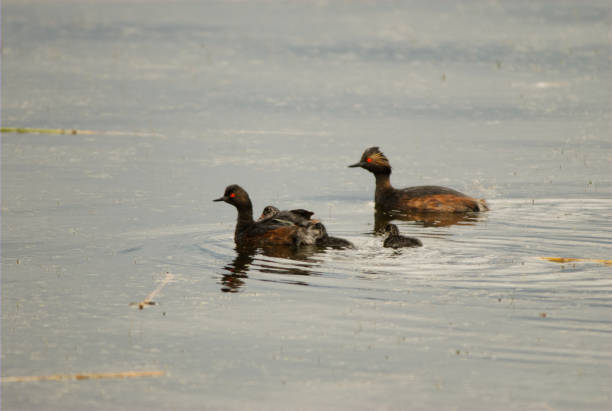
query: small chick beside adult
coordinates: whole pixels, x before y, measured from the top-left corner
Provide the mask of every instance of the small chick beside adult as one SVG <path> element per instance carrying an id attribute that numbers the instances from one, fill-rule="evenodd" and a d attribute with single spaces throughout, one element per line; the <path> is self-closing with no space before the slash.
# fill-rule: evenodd
<path id="1" fill-rule="evenodd" d="M 413 237 L 409 237 L 400 235 L 398 227 L 394 224 L 389 224 L 385 227 L 385 231 L 386 238 L 383 244 L 384 247 L 393 248 L 395 249 L 405 247 L 422 247 L 422 242 L 418 239 Z"/>

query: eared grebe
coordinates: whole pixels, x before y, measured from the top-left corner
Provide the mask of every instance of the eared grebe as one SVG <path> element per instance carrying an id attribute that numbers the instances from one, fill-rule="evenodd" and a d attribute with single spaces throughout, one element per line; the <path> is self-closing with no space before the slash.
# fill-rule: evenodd
<path id="1" fill-rule="evenodd" d="M 306 227 L 295 224 L 287 220 L 278 220 L 274 218 L 268 218 L 255 222 L 252 215 L 252 204 L 247 192 L 238 185 L 231 185 L 226 187 L 225 191 L 223 196 L 212 201 L 223 201 L 236 207 L 238 214 L 234 238 L 236 245 L 243 245 L 259 246 L 274 245 L 293 245 L 298 246 L 302 244 L 315 244 L 319 230 L 313 228 L 314 223 Z"/>
<path id="2" fill-rule="evenodd" d="M 377 210 L 388 212 L 412 212 L 416 211 L 427 212 L 456 213 L 484 211 L 489 210 L 484 200 L 472 198 L 455 190 L 438 186 L 421 186 L 398 189 L 393 188 L 390 182 L 391 167 L 388 160 L 378 147 L 372 147 L 365 150 L 359 162 L 348 167 L 361 167 L 374 174 L 376 180 L 375 201 L 375 206 Z"/>
<path id="3" fill-rule="evenodd" d="M 398 227 L 394 224 L 388 224 L 385 228 L 386 239 L 384 241 L 382 246 L 391 248 L 412 247 L 418 247 L 422 246 L 422 242 L 418 239 L 413 237 L 409 237 L 400 235 Z"/>
<path id="4" fill-rule="evenodd" d="M 286 212 L 280 212 L 257 221 L 253 221 L 252 204 L 247 192 L 238 185 L 231 185 L 226 188 L 223 196 L 212 201 L 223 201 L 236 207 L 238 214 L 234 238 L 235 243 L 240 246 L 251 246 L 260 247 L 278 245 L 287 245 L 296 246 L 317 244 L 318 240 L 323 238 L 326 233 L 322 224 L 316 220 L 311 220 L 307 218 L 314 213 L 300 209 L 296 215 L 294 211 Z M 292 222 L 290 218 L 299 217 L 299 223 Z M 283 215 L 288 212 L 291 216 Z M 285 218 L 277 218 L 279 215 Z"/>

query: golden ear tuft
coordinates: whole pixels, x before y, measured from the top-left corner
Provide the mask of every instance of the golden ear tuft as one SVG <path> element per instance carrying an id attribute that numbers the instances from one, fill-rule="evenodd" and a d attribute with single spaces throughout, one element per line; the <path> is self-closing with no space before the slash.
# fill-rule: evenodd
<path id="1" fill-rule="evenodd" d="M 377 153 L 373 153 L 370 157 L 371 158 L 373 163 L 384 166 L 389 166 L 389 164 L 388 160 L 384 155 L 384 154 L 380 152 L 375 152 Z"/>

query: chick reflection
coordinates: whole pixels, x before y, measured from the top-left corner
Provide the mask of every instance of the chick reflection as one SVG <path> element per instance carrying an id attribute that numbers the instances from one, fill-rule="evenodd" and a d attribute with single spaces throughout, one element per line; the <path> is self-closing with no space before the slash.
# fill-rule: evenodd
<path id="1" fill-rule="evenodd" d="M 474 225 L 480 218 L 479 214 L 475 213 L 443 213 L 421 212 L 411 212 L 395 213 L 376 211 L 374 216 L 375 220 L 374 226 L 375 232 L 380 234 L 384 232 L 386 225 L 393 220 L 410 221 L 414 221 L 426 227 L 443 227 L 455 225 Z"/>
<path id="2" fill-rule="evenodd" d="M 233 261 L 222 268 L 229 272 L 222 274 L 221 283 L 224 287 L 220 288 L 222 292 L 237 292 L 245 285 L 245 281 L 248 277 L 247 273 L 254 264 L 259 272 L 273 274 L 286 274 L 304 276 L 308 276 L 313 274 L 313 267 L 317 260 L 311 257 L 317 254 L 326 252 L 323 248 L 312 246 L 302 246 L 298 248 L 287 246 L 267 246 L 262 248 L 258 247 L 236 247 L 237 254 Z M 287 264 L 258 256 L 278 258 L 296 261 L 296 263 Z M 305 282 L 296 280 L 292 281 L 285 280 L 281 282 L 302 285 L 309 285 Z M 273 279 L 263 281 L 274 281 Z"/>

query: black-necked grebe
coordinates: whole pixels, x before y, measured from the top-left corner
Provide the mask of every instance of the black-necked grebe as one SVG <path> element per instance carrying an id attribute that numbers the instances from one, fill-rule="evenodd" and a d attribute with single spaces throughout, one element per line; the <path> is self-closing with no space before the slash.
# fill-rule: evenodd
<path id="1" fill-rule="evenodd" d="M 234 237 L 235 243 L 240 246 L 257 246 L 282 245 L 298 246 L 303 245 L 315 245 L 319 239 L 323 241 L 326 233 L 323 225 L 319 221 L 306 218 L 314 213 L 304 210 L 299 210 L 295 216 L 301 218 L 298 223 L 291 221 L 286 215 L 282 218 L 276 218 L 281 212 L 269 216 L 258 221 L 253 221 L 252 204 L 248 194 L 243 188 L 235 184 L 226 187 L 225 191 L 223 196 L 212 201 L 223 201 L 236 207 L 238 214 Z"/>
<path id="2" fill-rule="evenodd" d="M 416 211 L 427 212 L 458 213 L 484 211 L 488 210 L 486 203 L 483 199 L 475 199 L 453 189 L 437 186 L 421 186 L 398 189 L 393 188 L 390 182 L 391 167 L 388 160 L 378 147 L 372 147 L 365 150 L 359 162 L 348 167 L 361 167 L 374 174 L 376 180 L 375 201 L 375 206 L 377 210 L 388 212 L 412 212 Z"/>
<path id="3" fill-rule="evenodd" d="M 418 247 L 422 246 L 422 242 L 418 239 L 413 237 L 409 237 L 400 235 L 398 227 L 394 224 L 388 224 L 385 228 L 386 239 L 384 241 L 382 246 L 391 248 L 414 247 Z"/>

